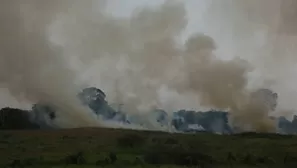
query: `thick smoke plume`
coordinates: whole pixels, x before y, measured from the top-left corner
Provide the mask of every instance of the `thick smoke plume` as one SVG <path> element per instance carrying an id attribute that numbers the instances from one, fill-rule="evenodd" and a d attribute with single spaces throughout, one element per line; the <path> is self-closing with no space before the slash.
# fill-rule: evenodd
<path id="1" fill-rule="evenodd" d="M 70 69 L 66 59 L 62 54 L 62 50 L 58 47 L 50 43 L 48 39 L 48 28 L 55 19 L 57 14 L 68 7 L 73 2 L 55 0 L 51 1 L 39 0 L 5 0 L 1 2 L 0 9 L 2 12 L 0 19 L 1 26 L 0 31 L 1 40 L 0 41 L 0 83 L 2 88 L 7 88 L 14 97 L 23 98 L 33 103 L 40 102 L 48 103 L 56 107 L 61 120 L 61 124 L 66 127 L 70 127 L 98 125 L 86 109 L 80 107 L 78 102 L 75 98 L 78 90 L 74 84 L 75 80 L 75 73 Z"/>
<path id="2" fill-rule="evenodd" d="M 295 88 L 296 84 L 294 74 L 296 74 L 296 55 L 295 57 L 297 40 L 296 35 L 296 25 L 297 9 L 296 0 L 287 0 L 283 1 L 279 0 L 265 0 L 261 1 L 253 0 L 249 1 L 239 0 L 229 0 L 222 2 L 213 2 L 206 14 L 207 22 L 216 31 L 220 30 L 220 33 L 233 38 L 226 38 L 226 43 L 232 46 L 235 54 L 250 61 L 254 68 L 254 74 L 258 75 L 248 82 L 263 87 L 267 87 L 279 93 L 279 107 L 274 114 L 278 115 L 287 115 L 288 111 L 295 111 L 296 107 L 295 102 L 297 92 Z"/>
<path id="3" fill-rule="evenodd" d="M 86 10 L 84 15 L 70 10 L 56 24 L 55 30 L 59 35 L 59 41 L 62 45 L 69 53 L 77 55 L 82 60 L 98 60 L 99 63 L 95 65 L 91 71 L 96 71 L 96 78 L 100 79 L 100 84 L 108 94 L 113 96 L 112 101 L 124 104 L 125 110 L 131 112 L 136 112 L 149 111 L 156 107 L 168 108 L 160 98 L 159 92 L 161 88 L 166 88 L 182 97 L 198 98 L 197 104 L 215 108 L 231 110 L 234 121 L 234 124 L 240 124 L 241 129 L 245 129 L 263 131 L 274 131 L 274 125 L 273 121 L 268 119 L 269 111 L 265 104 L 253 101 L 250 97 L 250 91 L 245 87 L 248 84 L 247 77 L 248 72 L 252 70 L 248 63 L 238 58 L 228 61 L 223 61 L 216 57 L 214 53 L 217 46 L 212 38 L 202 34 L 196 34 L 189 38 L 184 45 L 178 43 L 179 38 L 187 25 L 186 12 L 182 3 L 175 1 L 166 1 L 164 4 L 156 8 L 145 8 L 134 12 L 130 18 L 116 18 L 102 11 L 101 15 L 91 10 Z"/>
<path id="4" fill-rule="evenodd" d="M 260 68 L 259 73 L 267 73 L 267 69 L 260 69 L 265 65 L 272 65 L 268 62 L 277 59 L 271 56 L 272 52 L 263 52 L 275 47 L 270 43 L 265 41 L 262 53 L 248 52 L 252 54 L 259 54 L 263 57 L 255 57 L 258 61 L 252 64 L 241 58 L 235 58 L 227 61 L 221 59 L 215 53 L 218 46 L 212 38 L 204 34 L 195 34 L 188 38 L 184 44 L 180 43 L 182 34 L 187 25 L 187 13 L 182 1 L 169 0 L 155 8 L 138 9 L 129 18 L 118 18 L 105 11 L 106 7 L 104 1 L 93 1 L 57 0 L 49 1 L 35 0 L 16 1 L 6 1 L 1 7 L 7 14 L 1 16 L 1 21 L 6 25 L 0 33 L 5 37 L 1 41 L 1 82 L 17 95 L 24 92 L 27 99 L 37 101 L 46 101 L 58 106 L 65 111 L 60 113 L 72 116 L 76 123 L 94 123 L 90 115 L 79 107 L 75 106 L 73 94 L 77 89 L 75 85 L 77 74 L 81 75 L 80 79 L 90 85 L 96 85 L 104 90 L 109 97 L 109 101 L 124 105 L 122 110 L 133 113 L 142 113 L 158 107 L 167 110 L 182 108 L 179 103 L 194 100 L 194 107 L 205 106 L 213 108 L 231 110 L 231 124 L 241 130 L 248 131 L 276 131 L 275 124 L 269 117 L 270 109 L 262 101 L 254 101 L 252 94 L 258 87 L 247 88 L 249 81 L 248 74 Z M 253 0 L 248 2 L 243 0 L 235 1 L 230 0 L 210 5 L 210 18 L 223 25 L 232 32 L 242 38 L 242 42 L 237 54 L 249 51 L 249 47 L 241 47 L 248 44 L 248 35 L 259 29 L 265 29 L 268 33 L 265 39 L 270 40 L 276 36 L 276 29 L 269 28 L 280 26 L 280 22 L 274 21 L 270 11 L 281 11 L 279 0 L 273 0 L 273 3 L 265 1 L 266 3 Z M 60 47 L 54 46 L 49 42 L 48 30 L 52 35 L 50 40 Z M 169 100 L 162 99 L 165 93 L 170 96 Z M 221 15 L 227 17 L 215 20 Z M 256 8 L 259 4 L 266 8 Z M 281 64 L 285 67 L 286 63 Z"/>

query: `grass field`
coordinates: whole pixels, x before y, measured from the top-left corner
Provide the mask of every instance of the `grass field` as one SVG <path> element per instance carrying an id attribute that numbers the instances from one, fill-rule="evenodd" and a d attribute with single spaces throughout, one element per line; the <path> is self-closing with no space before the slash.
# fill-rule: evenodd
<path id="1" fill-rule="evenodd" d="M 188 167 L 240 168 L 253 167 L 273 167 L 282 168 L 296 167 L 297 163 L 297 136 L 288 136 L 273 134 L 261 134 L 249 133 L 234 135 L 216 135 L 207 133 L 189 134 L 173 134 L 158 132 L 124 130 L 116 129 L 87 128 L 80 129 L 59 130 L 45 131 L 0 131 L 0 167 L 4 167 L 8 166 L 13 167 L 60 168 L 65 167 L 74 168 L 113 167 L 117 168 L 134 167 L 170 167 L 175 168 L 187 166 Z"/>

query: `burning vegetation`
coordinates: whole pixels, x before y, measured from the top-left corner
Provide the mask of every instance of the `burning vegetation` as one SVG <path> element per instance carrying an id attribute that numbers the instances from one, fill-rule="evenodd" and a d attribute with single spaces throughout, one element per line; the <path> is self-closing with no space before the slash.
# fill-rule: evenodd
<path id="1" fill-rule="evenodd" d="M 112 127 L 123 128 L 157 130 L 186 133 L 187 132 L 195 133 L 196 132 L 209 132 L 221 134 L 227 134 L 238 133 L 246 131 L 245 129 L 241 129 L 233 125 L 229 122 L 231 115 L 226 111 L 213 110 L 207 111 L 179 110 L 178 112 L 167 112 L 161 109 L 156 109 L 147 113 L 146 115 L 138 116 L 115 108 L 109 105 L 105 98 L 106 96 L 102 90 L 94 87 L 84 89 L 77 95 L 83 105 L 91 109 L 98 120 L 97 122 L 106 123 L 106 126 L 114 124 L 114 126 Z M 1 115 L 1 129 L 60 129 L 64 127 L 59 127 L 55 121 L 58 120 L 58 115 L 54 106 L 52 106 L 40 103 L 34 105 L 30 111 L 7 108 L 3 108 L 0 113 Z M 289 134 L 293 134 L 297 133 L 296 116 L 291 122 L 283 116 L 276 118 L 265 116 L 275 123 L 277 128 L 275 133 Z M 253 95 L 255 100 L 265 102 L 267 108 L 272 110 L 276 108 L 277 98 L 277 94 L 267 89 L 262 89 Z"/>
<path id="2" fill-rule="evenodd" d="M 107 1 L 101 0 L 82 1 L 78 0 L 25 0 L 6 0 L 0 7 L 5 14 L 0 16 L 1 25 L 0 30 L 0 86 L 8 90 L 14 97 L 35 104 L 25 116 L 22 111 L 5 108 L 1 110 L 1 124 L 5 130 L 14 118 L 24 118 L 24 128 L 30 128 L 37 124 L 41 128 L 113 127 L 187 132 L 192 131 L 207 131 L 219 133 L 250 132 L 270 132 L 295 133 L 294 128 L 295 119 L 291 122 L 282 117 L 273 119 L 272 110 L 282 116 L 283 108 L 276 108 L 278 95 L 269 89 L 260 89 L 278 87 L 277 92 L 289 89 L 283 84 L 284 76 L 291 78 L 286 74 L 293 66 L 294 58 L 284 52 L 291 39 L 275 30 L 291 26 L 274 19 L 274 13 L 281 15 L 282 10 L 292 6 L 282 6 L 279 0 L 265 1 L 272 5 L 265 10 L 255 10 L 252 16 L 250 8 L 267 4 L 262 2 L 238 0 L 234 3 L 230 3 L 233 10 L 226 12 L 213 9 L 213 13 L 222 12 L 228 16 L 220 24 L 244 37 L 259 29 L 267 32 L 261 50 L 274 49 L 278 52 L 252 53 L 258 56 L 256 62 L 237 57 L 227 60 L 222 59 L 217 53 L 218 45 L 215 39 L 203 33 L 192 34 L 182 43 L 181 37 L 188 23 L 185 5 L 179 1 L 168 0 L 156 8 L 146 7 L 134 12 L 130 17 L 118 18 L 106 12 Z M 275 74 L 272 84 L 267 84 L 268 77 L 262 74 L 259 84 L 250 86 L 252 78 L 248 75 L 253 72 L 264 74 Z M 199 112 L 199 110 L 175 110 L 184 108 L 189 102 L 197 109 L 201 106 L 216 110 Z M 105 90 L 107 94 L 94 87 L 82 89 L 93 84 L 96 78 L 96 85 Z M 239 50 L 242 54 L 250 49 L 244 44 Z M 108 95 L 109 101 L 122 107 L 115 108 L 104 98 Z M 278 55 L 282 55 L 281 62 Z M 279 94 L 285 99 L 284 94 Z"/>

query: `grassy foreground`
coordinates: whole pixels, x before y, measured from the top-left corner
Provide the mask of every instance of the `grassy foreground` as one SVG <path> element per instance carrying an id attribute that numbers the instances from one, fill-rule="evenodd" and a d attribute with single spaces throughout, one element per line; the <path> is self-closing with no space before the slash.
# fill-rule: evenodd
<path id="1" fill-rule="evenodd" d="M 288 168 L 297 166 L 297 136 L 288 136 L 273 134 L 261 134 L 249 133 L 234 135 L 216 135 L 207 133 L 191 134 L 173 134 L 157 132 L 94 128 L 77 129 L 46 131 L 0 131 L 0 167 L 15 167 L 58 168 L 66 167 L 73 168 L 84 168 L 107 167 L 113 168 L 138 167 L 162 167 L 166 168 L 193 167 L 227 168 L 232 167 L 236 168 L 259 167 L 275 167 L 279 168 L 283 167 Z"/>

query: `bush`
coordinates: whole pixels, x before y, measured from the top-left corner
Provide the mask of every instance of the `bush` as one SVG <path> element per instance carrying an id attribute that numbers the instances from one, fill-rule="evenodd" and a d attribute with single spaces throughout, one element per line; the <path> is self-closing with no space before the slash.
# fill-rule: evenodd
<path id="1" fill-rule="evenodd" d="M 30 118 L 30 112 L 25 110 L 11 108 L 5 107 L 7 108 L 2 108 L 0 111 L 0 129 L 8 130 L 29 129 L 39 129 L 39 126 L 31 121 Z"/>
<path id="2" fill-rule="evenodd" d="M 111 152 L 109 155 L 109 158 L 111 163 L 115 163 L 117 161 L 117 157 L 116 154 L 115 154 Z"/>
<path id="3" fill-rule="evenodd" d="M 165 144 L 168 144 L 173 145 L 178 144 L 178 141 L 176 139 L 172 138 L 168 138 L 167 140 L 166 138 Z"/>
<path id="4" fill-rule="evenodd" d="M 293 154 L 286 153 L 285 157 L 284 158 L 284 162 L 283 160 L 284 164 L 293 164 L 291 163 L 296 164 L 297 164 L 297 157 L 293 156 L 295 155 Z"/>
<path id="5" fill-rule="evenodd" d="M 240 133 L 232 135 L 235 136 L 245 138 L 257 138 L 272 139 L 288 139 L 293 138 L 293 135 L 287 135 L 272 133 L 265 133 L 249 132 L 243 132 L 245 133 Z"/>
<path id="6" fill-rule="evenodd" d="M 227 161 L 229 162 L 236 161 L 237 160 L 235 156 L 230 152 L 228 154 Z"/>
<path id="7" fill-rule="evenodd" d="M 9 165 L 9 167 L 14 168 L 18 168 L 22 167 L 21 161 L 17 159 L 15 160 L 13 160 Z"/>
<path id="8" fill-rule="evenodd" d="M 209 164 L 213 164 L 215 162 L 213 158 L 212 157 L 205 154 L 199 153 L 179 153 L 181 154 L 177 154 L 174 159 L 175 160 L 175 164 L 183 166 L 203 166 Z"/>
<path id="9" fill-rule="evenodd" d="M 274 164 L 275 162 L 272 158 L 264 156 L 262 157 L 258 157 L 256 160 L 257 163 L 266 164 Z"/>
<path id="10" fill-rule="evenodd" d="M 144 161 L 149 164 L 173 164 L 181 166 L 200 166 L 214 163 L 215 162 L 213 158 L 210 156 L 204 154 L 198 153 L 182 152 L 178 152 L 174 151 L 176 152 L 150 152 L 144 155 Z"/>
<path id="11" fill-rule="evenodd" d="M 125 135 L 117 139 L 117 142 L 118 146 L 123 147 L 128 147 L 132 148 L 141 146 L 144 142 L 145 141 L 144 137 L 141 136 L 136 134 L 127 134 L 129 135 Z"/>
<path id="12" fill-rule="evenodd" d="M 136 157 L 134 161 L 134 165 L 142 165 L 144 163 L 142 159 L 138 157 Z"/>
<path id="13" fill-rule="evenodd" d="M 243 158 L 242 163 L 245 164 L 249 165 L 262 164 L 273 164 L 276 162 L 273 159 L 266 156 L 257 156 L 250 154 L 248 154 Z"/>
<path id="14" fill-rule="evenodd" d="M 66 164 L 74 164 L 79 165 L 86 164 L 86 160 L 83 154 L 83 152 L 79 152 L 76 154 L 72 154 L 74 155 L 67 156 L 65 160 L 66 160 Z"/>
<path id="15" fill-rule="evenodd" d="M 24 166 L 32 166 L 38 162 L 38 159 L 32 158 L 28 158 L 24 160 L 23 161 Z"/>
<path id="16" fill-rule="evenodd" d="M 103 167 L 109 165 L 111 163 L 109 159 L 110 158 L 105 158 L 102 160 L 98 160 L 96 163 L 97 166 L 102 166 Z"/>
<path id="17" fill-rule="evenodd" d="M 149 164 L 161 164 L 163 163 L 164 165 L 164 161 L 162 157 L 161 159 L 161 155 L 162 154 L 158 153 L 151 152 L 144 155 L 144 161 Z"/>
<path id="18" fill-rule="evenodd" d="M 242 159 L 242 163 L 244 164 L 251 165 L 255 164 L 255 156 L 250 154 L 248 154 Z"/>

